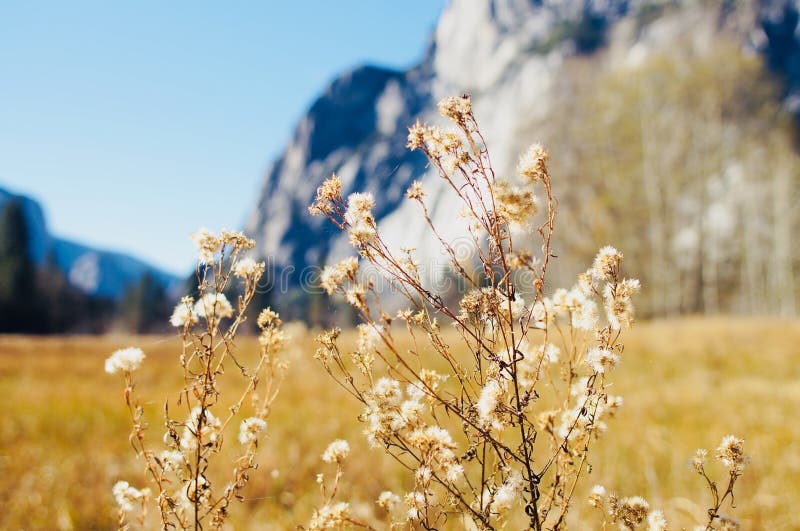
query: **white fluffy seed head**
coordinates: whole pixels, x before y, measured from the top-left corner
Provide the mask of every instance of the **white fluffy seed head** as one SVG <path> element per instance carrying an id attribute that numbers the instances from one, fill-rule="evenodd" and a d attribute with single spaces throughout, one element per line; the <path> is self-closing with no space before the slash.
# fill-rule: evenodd
<path id="1" fill-rule="evenodd" d="M 350 454 L 350 447 L 348 441 L 339 439 L 334 441 L 329 444 L 322 456 L 322 460 L 327 463 L 340 463 Z"/>
<path id="2" fill-rule="evenodd" d="M 145 357 L 144 352 L 140 349 L 135 347 L 130 347 L 114 351 L 111 355 L 105 362 L 105 371 L 110 374 L 120 371 L 129 372 L 139 369 Z"/>

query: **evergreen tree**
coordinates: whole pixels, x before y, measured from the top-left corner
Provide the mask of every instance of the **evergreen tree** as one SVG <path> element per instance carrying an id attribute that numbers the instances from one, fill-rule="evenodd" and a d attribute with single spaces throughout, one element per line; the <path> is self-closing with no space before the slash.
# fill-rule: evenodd
<path id="1" fill-rule="evenodd" d="M 36 269 L 30 253 L 29 229 L 26 221 L 22 201 L 9 199 L 0 215 L 0 332 L 41 332 L 45 322 L 37 319 Z"/>
<path id="2" fill-rule="evenodd" d="M 164 288 L 153 275 L 148 273 L 143 275 L 138 284 L 127 290 L 121 308 L 123 324 L 128 331 L 139 333 L 159 331 L 165 329 L 169 314 L 169 306 Z"/>

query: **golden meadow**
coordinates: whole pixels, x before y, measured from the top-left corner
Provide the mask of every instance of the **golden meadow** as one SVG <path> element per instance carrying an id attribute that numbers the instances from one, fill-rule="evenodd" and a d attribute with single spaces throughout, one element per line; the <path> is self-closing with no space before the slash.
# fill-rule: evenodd
<path id="1" fill-rule="evenodd" d="M 796 362 L 800 323 L 790 321 L 697 318 L 636 324 L 628 335 L 625 360 L 617 369 L 615 392 L 626 397 L 625 405 L 609 424 L 609 433 L 596 443 L 589 473 L 570 513 L 570 523 L 585 522 L 588 529 L 598 525 L 597 514 L 585 501 L 588 489 L 597 482 L 619 492 L 637 493 L 664 510 L 674 528 L 689 527 L 702 518 L 704 509 L 695 502 L 709 496 L 688 463 L 696 448 L 714 444 L 730 431 L 744 437 L 751 462 L 738 486 L 735 514 L 745 529 L 795 529 L 800 527 L 800 514 L 795 510 L 800 490 L 800 425 L 791 421 L 800 407 L 800 367 Z M 126 436 L 131 427 L 118 377 L 104 373 L 102 364 L 112 350 L 134 344 L 141 346 L 148 356 L 139 374 L 140 390 L 148 396 L 174 398 L 181 387 L 177 357 L 181 342 L 178 337 L 42 338 L 8 336 L 0 338 L 0 389 L 7 405 L 0 421 L 0 529 L 107 529 L 116 526 L 117 508 L 110 487 L 122 477 L 145 487 L 141 461 L 136 460 Z M 408 488 L 406 474 L 382 456 L 382 451 L 368 449 L 350 397 L 329 378 L 313 358 L 315 334 L 299 326 L 289 326 L 291 369 L 269 419 L 269 434 L 259 453 L 258 466 L 244 492 L 246 502 L 233 507 L 231 525 L 237 529 L 285 529 L 307 523 L 320 500 L 315 474 L 331 470 L 319 459 L 330 440 L 348 438 L 356 457 L 345 462 L 344 494 L 353 502 L 371 505 L 382 490 Z M 154 398 L 145 411 L 155 433 L 161 434 L 162 401 Z M 239 348 L 256 349 L 254 338 L 247 338 Z M 354 333 L 344 339 L 354 343 Z"/>
<path id="2" fill-rule="evenodd" d="M 534 144 L 520 159 L 520 185 L 496 177 L 468 97 L 443 99 L 439 110 L 458 127 L 454 132 L 418 123 L 409 129 L 409 148 L 422 150 L 459 199 L 479 260 L 477 272 L 461 261 L 430 220 L 425 190 L 416 181 L 406 193 L 453 261 L 454 272 L 470 287 L 455 307 L 425 286 L 412 249 L 395 254 L 378 232 L 371 193 L 341 194 L 342 182 L 334 175 L 320 186 L 310 213 L 325 216 L 348 235 L 359 256 L 396 284 L 410 306 L 390 317 L 373 282 L 358 276 L 359 262 L 354 256 L 323 269 L 320 284 L 329 294 L 341 294 L 362 321 L 356 330 L 307 331 L 301 324 L 285 324 L 268 308 L 258 315 L 259 338 L 236 337 L 265 266 L 244 255 L 255 243 L 240 233 L 198 231 L 198 299 L 182 298 L 170 320 L 180 337 L 2 339 L 2 388 L 11 406 L 2 426 L 4 528 L 75 528 L 183 528 L 434 529 L 563 528 L 684 529 L 791 528 L 799 523 L 791 511 L 797 468 L 796 427 L 787 423 L 800 399 L 792 358 L 799 328 L 794 322 L 695 319 L 645 323 L 630 331 L 639 281 L 623 277 L 622 253 L 606 245 L 573 288 L 544 296 L 557 201 L 552 194 L 545 148 Z M 517 244 L 538 237 L 540 255 Z M 530 285 L 517 285 L 522 272 Z"/>

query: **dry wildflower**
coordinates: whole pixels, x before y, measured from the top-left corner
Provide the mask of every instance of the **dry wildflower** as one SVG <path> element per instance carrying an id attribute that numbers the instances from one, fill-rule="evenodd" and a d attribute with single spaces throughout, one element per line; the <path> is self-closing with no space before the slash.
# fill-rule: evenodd
<path id="1" fill-rule="evenodd" d="M 183 468 L 185 460 L 184 454 L 177 450 L 165 450 L 160 455 L 160 460 L 164 469 L 167 470 L 177 471 Z"/>
<path id="2" fill-rule="evenodd" d="M 716 451 L 715 456 L 722 464 L 732 472 L 739 474 L 743 471 L 747 461 L 747 457 L 744 453 L 743 448 L 744 441 L 732 435 L 729 435 L 724 437 Z"/>
<path id="3" fill-rule="evenodd" d="M 611 246 L 604 246 L 598 253 L 591 268 L 592 276 L 597 280 L 612 280 L 616 275 L 619 267 L 619 263 L 623 260 L 623 254 Z"/>
<path id="4" fill-rule="evenodd" d="M 144 352 L 140 349 L 135 347 L 130 347 L 114 351 L 111 355 L 105 362 L 105 371 L 110 374 L 115 373 L 119 371 L 128 372 L 136 370 L 140 368 L 145 356 Z"/>
<path id="5" fill-rule="evenodd" d="M 620 408 L 624 405 L 624 399 L 622 396 L 614 395 L 607 395 L 605 408 L 603 408 L 603 412 L 607 414 L 612 415 Z"/>
<path id="6" fill-rule="evenodd" d="M 248 257 L 239 261 L 235 266 L 233 270 L 235 275 L 241 278 L 251 279 L 252 281 L 256 281 L 261 277 L 265 270 L 265 262 L 257 262 L 253 259 Z"/>
<path id="7" fill-rule="evenodd" d="M 339 439 L 334 441 L 329 444 L 322 456 L 322 460 L 327 463 L 340 463 L 350 454 L 350 447 L 348 441 Z"/>
<path id="8" fill-rule="evenodd" d="M 518 172 L 523 176 L 531 183 L 540 182 L 549 179 L 548 175 L 547 164 L 549 156 L 544 147 L 540 144 L 533 144 L 520 158 L 518 165 Z"/>
<path id="9" fill-rule="evenodd" d="M 112 491 L 117 503 L 120 507 L 121 511 L 126 512 L 132 512 L 135 508 L 135 504 L 145 499 L 149 496 L 150 492 L 147 488 L 139 490 L 129 485 L 129 483 L 125 481 L 119 481 L 113 486 Z"/>
<path id="10" fill-rule="evenodd" d="M 368 374 L 375 360 L 375 353 L 381 338 L 381 327 L 371 325 L 361 324 L 357 326 L 358 332 L 357 350 L 352 353 L 352 357 L 353 361 L 365 375 Z"/>
<path id="11" fill-rule="evenodd" d="M 257 442 L 259 435 L 267 430 L 267 422 L 261 418 L 255 417 L 245 418 L 241 423 L 238 438 L 239 442 L 244 445 Z"/>
<path id="12" fill-rule="evenodd" d="M 596 485 L 592 487 L 589 495 L 588 500 L 589 505 L 596 508 L 601 508 L 604 506 L 606 494 L 606 489 L 600 485 Z"/>
<path id="13" fill-rule="evenodd" d="M 408 508 L 407 515 L 406 513 L 407 519 L 413 521 L 423 519 L 425 512 L 425 508 L 428 503 L 424 493 L 417 491 L 413 491 L 406 494 L 404 501 Z"/>
<path id="14" fill-rule="evenodd" d="M 344 216 L 344 220 L 349 224 L 348 232 L 351 244 L 356 247 L 363 247 L 373 242 L 377 236 L 376 224 L 372 211 L 374 207 L 374 200 L 372 194 L 368 193 L 354 193 L 347 197 L 347 209 Z"/>
<path id="15" fill-rule="evenodd" d="M 419 377 L 422 385 L 419 389 L 410 384 L 407 389 L 410 389 L 417 389 L 426 396 L 430 393 L 436 394 L 440 387 L 440 385 L 448 379 L 448 375 L 439 373 L 432 369 L 424 368 L 420 370 Z M 409 390 L 409 395 L 412 392 Z"/>
<path id="16" fill-rule="evenodd" d="M 605 301 L 606 317 L 613 330 L 618 330 L 625 326 L 630 327 L 634 320 L 634 310 L 630 301 L 626 299 L 613 298 L 612 296 L 608 296 Z"/>
<path id="17" fill-rule="evenodd" d="M 315 511 L 311 521 L 309 525 L 309 529 L 316 530 L 341 529 L 348 520 L 350 512 L 350 507 L 348 503 L 344 502 L 339 502 L 334 504 L 327 504 Z"/>
<path id="18" fill-rule="evenodd" d="M 185 423 L 183 435 L 180 440 L 180 446 L 185 449 L 193 449 L 197 447 L 198 441 L 202 444 L 210 444 L 216 441 L 219 434 L 218 430 L 221 428 L 221 422 L 210 410 L 199 407 L 194 407 Z"/>
<path id="19" fill-rule="evenodd" d="M 454 462 L 450 462 L 452 463 L 447 463 L 444 467 L 444 475 L 446 480 L 451 483 L 455 483 L 464 477 L 465 471 L 462 464 Z"/>
<path id="20" fill-rule="evenodd" d="M 333 212 L 333 205 L 337 200 L 341 199 L 342 183 L 339 177 L 334 172 L 331 177 L 325 180 L 317 190 L 316 200 L 309 208 L 309 212 L 313 215 L 326 215 Z"/>
<path id="21" fill-rule="evenodd" d="M 440 160 L 447 154 L 444 131 L 439 126 L 424 126 L 422 130 L 423 141 L 426 151 L 429 156 Z"/>
<path id="22" fill-rule="evenodd" d="M 421 466 L 423 467 L 418 468 L 415 474 L 417 484 L 421 485 L 425 487 L 429 486 L 431 479 L 433 473 L 430 467 L 426 466 Z"/>
<path id="23" fill-rule="evenodd" d="M 366 311 L 367 306 L 366 299 L 366 288 L 361 285 L 352 285 L 345 293 L 345 298 L 347 302 L 357 310 Z"/>
<path id="24" fill-rule="evenodd" d="M 184 384 L 177 401 L 179 411 L 189 411 L 188 418 L 181 420 L 172 417 L 175 402 L 166 401 L 164 410 L 166 431 L 162 440 L 166 448 L 153 448 L 145 432 L 144 410 L 130 371 L 141 363 L 144 354 L 136 348 L 115 352 L 107 362 L 107 369 L 126 370 L 125 399 L 132 417 L 133 427 L 130 440 L 158 491 L 155 497 L 163 528 L 223 528 L 230 511 L 230 505 L 239 498 L 256 464 L 257 441 L 268 425 L 265 419 L 277 394 L 277 390 L 285 365 L 277 355 L 283 336 L 280 317 L 267 308 L 257 319 L 262 332 L 259 338 L 260 349 L 255 357 L 249 359 L 235 347 L 235 336 L 257 287 L 257 278 L 264 272 L 264 264 L 240 255 L 253 248 L 254 242 L 241 232 L 222 230 L 217 236 L 201 228 L 193 237 L 198 246 L 198 300 L 184 296 L 173 312 L 169 322 L 180 330 L 182 349 L 178 358 Z M 214 488 L 219 483 L 214 476 L 225 469 L 210 463 L 220 459 L 226 428 L 238 425 L 241 453 L 231 465 L 232 475 L 219 490 Z M 217 409 L 223 390 L 218 384 L 217 377 L 225 372 L 226 364 L 235 365 L 245 379 L 240 390 L 226 382 L 225 394 L 235 393 L 230 398 L 231 408 Z M 129 500 L 136 497 L 135 492 L 120 484 L 115 490 L 119 497 L 127 494 Z M 238 305 L 237 313 L 224 294 L 228 289 L 236 294 Z M 144 503 L 143 499 L 139 527 L 146 529 Z M 126 527 L 125 516 L 120 514 L 120 527 Z M 244 414 L 245 409 L 255 410 L 250 415 Z M 264 393 L 255 391 L 261 385 Z"/>
<path id="25" fill-rule="evenodd" d="M 376 504 L 383 509 L 388 512 L 390 512 L 402 502 L 401 498 L 397 495 L 390 491 L 383 491 L 381 493 L 376 501 Z"/>
<path id="26" fill-rule="evenodd" d="M 418 119 L 413 126 L 409 127 L 409 132 L 407 142 L 407 147 L 411 150 L 416 150 L 422 148 L 424 145 L 425 133 L 426 127 L 421 124 Z"/>
<path id="27" fill-rule="evenodd" d="M 326 267 L 319 282 L 328 293 L 342 293 L 361 318 L 356 346 L 344 360 L 332 331 L 321 335 L 316 356 L 329 374 L 364 406 L 360 416 L 369 445 L 399 460 L 413 475 L 413 490 L 404 496 L 407 522 L 392 520 L 391 527 L 434 528 L 459 516 L 465 527 L 479 529 L 515 528 L 560 529 L 569 521 L 567 513 L 577 484 L 587 473 L 592 443 L 608 429 L 606 423 L 622 405 L 622 398 L 608 394 L 611 372 L 623 351 L 622 328 L 634 320 L 633 296 L 641 289 L 637 280 L 621 278 L 622 253 L 609 246 L 602 248 L 589 268 L 570 289 L 550 289 L 546 271 L 556 257 L 550 242 L 554 232 L 556 199 L 552 196 L 547 151 L 535 144 L 519 159 L 520 184 L 497 178 L 468 98 L 446 98 L 439 103 L 440 112 L 459 126 L 453 131 L 416 122 L 409 130 L 408 147 L 423 151 L 447 190 L 458 197 L 457 214 L 467 220 L 463 241 L 469 242 L 474 263 L 446 239 L 427 213 L 422 186 L 415 181 L 405 194 L 422 204 L 422 217 L 450 260 L 453 277 L 468 290 L 459 298 L 428 283 L 411 250 L 396 252 L 381 238 L 373 214 L 374 200 L 370 194 L 351 194 L 345 203 L 339 189 L 324 184 L 312 209 L 326 214 L 349 237 L 362 259 L 379 272 L 409 300 L 396 316 L 408 330 L 409 341 L 398 342 L 376 284 L 356 282 L 357 261 Z M 620 499 L 595 489 L 589 501 L 629 530 L 645 522 L 654 530 L 664 528 L 663 517 L 639 497 Z M 398 498 L 387 491 L 377 502 L 388 511 Z M 456 329 L 459 345 L 441 331 L 440 322 Z M 515 233 L 533 228 L 529 243 L 515 241 Z"/>
<path id="28" fill-rule="evenodd" d="M 534 326 L 537 328 L 546 328 L 547 325 L 555 322 L 556 316 L 556 312 L 552 301 L 548 298 L 544 298 L 534 304 L 532 308 L 532 315 L 534 322 Z"/>
<path id="29" fill-rule="evenodd" d="M 536 423 L 537 427 L 544 432 L 554 434 L 555 428 L 555 422 L 560 412 L 556 410 L 547 410 L 538 414 L 536 418 Z"/>
<path id="30" fill-rule="evenodd" d="M 204 228 L 202 228 L 192 234 L 191 238 L 194 242 L 198 249 L 198 259 L 201 264 L 207 264 L 212 263 L 215 259 L 215 255 L 222 249 L 222 240 L 216 235 Z"/>
<path id="31" fill-rule="evenodd" d="M 350 257 L 345 259 L 333 266 L 325 266 L 322 271 L 320 277 L 320 286 L 325 290 L 327 294 L 331 295 L 341 288 L 345 280 L 353 282 L 356 280 L 356 275 L 358 271 L 358 259 L 354 257 Z"/>
<path id="32" fill-rule="evenodd" d="M 233 308 L 226 296 L 222 293 L 207 293 L 200 298 L 196 303 L 194 308 L 194 312 L 197 317 L 208 319 L 213 318 L 217 320 L 221 318 L 229 318 L 233 316 Z"/>
<path id="33" fill-rule="evenodd" d="M 375 205 L 373 195 L 370 193 L 353 193 L 348 196 L 347 201 L 347 210 L 345 214 L 345 220 L 352 225 L 370 214 Z"/>
<path id="34" fill-rule="evenodd" d="M 328 330 L 318 335 L 314 340 L 322 346 L 315 352 L 315 358 L 322 361 L 326 364 L 331 361 L 336 352 L 336 343 L 337 339 L 341 333 L 341 329 L 335 327 L 334 329 Z"/>
<path id="35" fill-rule="evenodd" d="M 618 499 L 612 497 L 611 502 L 610 515 L 613 522 L 618 522 L 629 529 L 634 529 L 648 517 L 649 509 L 649 504 L 644 498 L 637 496 Z"/>
<path id="36" fill-rule="evenodd" d="M 189 296 L 184 296 L 177 305 L 176 305 L 170 318 L 170 324 L 175 327 L 182 328 L 188 325 L 192 325 L 196 320 L 194 310 L 194 299 Z"/>
<path id="37" fill-rule="evenodd" d="M 250 239 L 242 231 L 232 231 L 224 229 L 220 230 L 219 238 L 223 245 L 229 246 L 233 251 L 248 250 L 253 248 L 255 244 L 254 240 Z"/>
<path id="38" fill-rule="evenodd" d="M 361 353 L 370 353 L 376 350 L 381 340 L 382 328 L 379 326 L 364 324 L 363 323 L 357 326 L 358 334 L 357 351 Z"/>
<path id="39" fill-rule="evenodd" d="M 613 368 L 619 362 L 619 356 L 615 353 L 607 349 L 598 347 L 594 347 L 587 352 L 585 360 L 587 365 L 594 371 L 598 373 L 604 373 L 609 368 Z"/>
<path id="40" fill-rule="evenodd" d="M 456 464 L 456 458 L 455 451 L 457 447 L 448 431 L 440 426 L 428 426 L 428 427 L 414 430 L 407 436 L 409 445 L 419 450 L 428 462 L 435 462 L 439 467 L 446 468 Z"/>
<path id="41" fill-rule="evenodd" d="M 658 510 L 654 510 L 649 513 L 647 520 L 648 527 L 647 528 L 648 531 L 667 531 L 667 522 L 663 512 Z"/>
<path id="42" fill-rule="evenodd" d="M 483 427 L 493 426 L 500 428 L 502 424 L 496 410 L 505 391 L 505 386 L 495 379 L 487 382 L 481 391 L 480 396 L 475 406 L 480 420 Z"/>
<path id="43" fill-rule="evenodd" d="M 538 350 L 540 356 L 541 356 L 545 363 L 549 364 L 553 364 L 558 362 L 561 355 L 561 350 L 555 345 L 550 343 L 546 343 L 548 344 L 541 345 Z"/>
<path id="44" fill-rule="evenodd" d="M 691 461 L 692 468 L 698 473 L 702 474 L 704 469 L 705 464 L 707 459 L 707 449 L 698 449 L 693 457 Z"/>
<path id="45" fill-rule="evenodd" d="M 576 287 L 584 297 L 590 297 L 596 292 L 596 288 L 594 280 L 591 269 L 587 271 L 578 275 Z"/>
<path id="46" fill-rule="evenodd" d="M 506 181 L 498 181 L 493 184 L 492 190 L 497 206 L 497 217 L 504 223 L 508 225 L 512 232 L 518 233 L 527 232 L 530 228 L 529 220 L 537 211 L 537 202 L 532 190 L 513 186 Z"/>
<path id="47" fill-rule="evenodd" d="M 264 327 L 258 337 L 259 344 L 267 351 L 274 352 L 279 350 L 283 347 L 286 337 L 282 329 L 278 327 L 278 325 Z"/>
<path id="48" fill-rule="evenodd" d="M 272 327 L 276 327 L 281 325 L 283 323 L 279 317 L 278 313 L 274 312 L 271 308 L 264 308 L 259 314 L 257 320 L 257 324 L 259 328 L 263 330 Z"/>
<path id="49" fill-rule="evenodd" d="M 618 298 L 626 299 L 630 299 L 632 296 L 640 291 L 641 287 L 640 281 L 637 279 L 623 279 L 617 286 L 615 296 Z"/>
<path id="50" fill-rule="evenodd" d="M 573 327 L 578 330 L 590 331 L 595 330 L 599 322 L 599 313 L 595 302 L 584 297 L 582 297 L 579 303 L 569 311 Z M 572 290 L 576 293 L 580 292 Z"/>
<path id="51" fill-rule="evenodd" d="M 371 392 L 371 397 L 377 405 L 383 408 L 397 406 L 401 403 L 403 396 L 399 381 L 386 377 L 381 377 L 375 384 Z"/>
<path id="52" fill-rule="evenodd" d="M 459 304 L 461 312 L 459 316 L 463 319 L 477 318 L 483 310 L 483 300 L 481 290 L 473 289 L 466 293 L 462 298 Z"/>
<path id="53" fill-rule="evenodd" d="M 716 527 L 716 531 L 738 531 L 741 529 L 741 525 L 739 521 L 729 516 L 723 515 L 719 515 L 719 521 Z"/>
<path id="54" fill-rule="evenodd" d="M 417 400 L 405 400 L 400 406 L 400 417 L 397 419 L 403 421 L 398 425 L 392 424 L 393 429 L 412 428 L 419 425 L 424 411 L 424 405 Z M 410 386 L 408 387 L 412 389 L 417 389 Z"/>
<path id="55" fill-rule="evenodd" d="M 439 101 L 437 107 L 442 115 L 458 123 L 465 123 L 469 118 L 472 113 L 471 98 L 467 95 L 457 97 L 446 97 Z"/>
<path id="56" fill-rule="evenodd" d="M 520 476 L 516 474 L 511 474 L 502 485 L 500 485 L 494 493 L 491 505 L 491 510 L 496 513 L 502 514 L 508 511 L 513 506 L 514 502 L 518 500 L 524 486 L 524 482 Z"/>
<path id="57" fill-rule="evenodd" d="M 407 198 L 417 200 L 421 200 L 425 195 L 424 189 L 419 181 L 414 181 L 408 189 L 406 193 Z"/>

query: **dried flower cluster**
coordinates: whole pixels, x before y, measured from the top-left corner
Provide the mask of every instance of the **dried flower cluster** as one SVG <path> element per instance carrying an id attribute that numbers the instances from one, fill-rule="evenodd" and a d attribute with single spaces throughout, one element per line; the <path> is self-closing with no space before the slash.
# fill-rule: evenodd
<path id="1" fill-rule="evenodd" d="M 184 388 L 174 402 L 167 401 L 164 408 L 166 429 L 161 450 L 146 437 L 142 401 L 135 392 L 133 373 L 140 368 L 145 357 L 142 350 L 132 347 L 114 352 L 106 362 L 107 373 L 123 372 L 125 377 L 125 397 L 133 422 L 131 441 L 153 484 L 163 528 L 197 529 L 202 527 L 221 528 L 227 519 L 230 505 L 245 485 L 253 468 L 259 443 L 267 434 L 267 417 L 278 392 L 286 367 L 278 356 L 283 341 L 282 324 L 277 314 L 266 308 L 258 317 L 260 351 L 249 359 L 234 349 L 235 338 L 265 268 L 264 263 L 242 255 L 253 247 L 253 242 L 240 232 L 223 231 L 218 235 L 202 229 L 192 236 L 198 247 L 198 298 L 183 297 L 174 310 L 169 322 L 180 332 L 182 350 L 178 359 L 183 373 Z M 137 490 L 122 480 L 114 486 L 113 493 L 120 507 L 119 526 L 125 527 L 134 513 L 141 526 L 145 526 L 145 502 L 150 493 L 148 489 Z M 231 465 L 230 476 L 212 477 L 209 465 L 219 453 L 225 440 L 225 432 L 238 430 L 239 456 Z M 233 402 L 222 401 L 218 380 L 227 367 L 236 367 L 243 377 L 243 384 Z M 231 304 L 226 293 L 236 293 L 236 302 Z"/>
<path id="2" fill-rule="evenodd" d="M 729 499 L 732 506 L 735 497 L 733 491 L 736 482 L 743 472 L 749 460 L 744 451 L 744 441 L 732 435 L 724 436 L 714 455 L 722 466 L 726 469 L 728 475 L 726 488 L 721 494 L 717 483 L 710 478 L 706 470 L 708 452 L 704 449 L 698 449 L 691 461 L 692 468 L 705 480 L 712 497 L 712 504 L 708 511 L 708 520 L 705 526 L 696 526 L 695 531 L 712 531 L 717 530 L 722 531 L 737 530 L 741 527 L 736 520 L 719 512 L 725 500 Z"/>
<path id="3" fill-rule="evenodd" d="M 635 320 L 633 300 L 640 282 L 622 276 L 623 253 L 605 245 L 571 288 L 554 289 L 546 283 L 556 218 L 546 149 L 536 143 L 520 157 L 515 179 L 497 179 L 468 96 L 443 99 L 438 110 L 456 126 L 450 131 L 416 122 L 409 130 L 408 147 L 422 151 L 461 203 L 466 233 L 476 255 L 468 265 L 432 222 L 423 186 L 415 181 L 406 192 L 451 261 L 452 270 L 466 288 L 454 302 L 425 285 L 414 249 L 393 250 L 380 236 L 372 194 L 355 192 L 343 197 L 341 181 L 335 174 L 320 186 L 310 213 L 327 217 L 343 231 L 358 254 L 324 268 L 319 284 L 330 295 L 341 296 L 360 316 L 355 347 L 346 352 L 339 347 L 339 328 L 322 332 L 315 356 L 330 376 L 360 404 L 364 434 L 369 445 L 396 460 L 409 472 L 405 492 L 382 491 L 369 517 L 392 529 L 494 528 L 564 529 L 577 486 L 590 469 L 590 451 L 624 401 L 609 392 L 615 368 L 624 361 L 622 336 Z M 106 372 L 125 374 L 125 397 L 133 422 L 131 440 L 151 480 L 163 528 L 223 528 L 233 499 L 238 498 L 255 466 L 256 451 L 268 432 L 267 418 L 287 366 L 277 356 L 284 342 L 281 318 L 269 308 L 257 316 L 260 351 L 249 363 L 234 347 L 234 340 L 266 266 L 244 255 L 254 243 L 239 232 L 199 230 L 193 237 L 198 247 L 198 294 L 181 298 L 170 319 L 183 341 L 180 357 L 184 386 L 177 400 L 164 406 L 166 432 L 158 446 L 146 439 L 142 403 L 135 391 L 133 374 L 143 366 L 145 353 L 134 346 L 114 352 L 106 362 Z M 321 454 L 322 462 L 337 468 L 332 480 L 317 474 L 323 502 L 310 517 L 307 529 L 372 528 L 349 503 L 338 498 L 350 444 L 336 439 Z M 742 440 L 727 435 L 713 454 L 729 475 L 724 493 L 706 472 L 707 450 L 698 450 L 690 464 L 706 481 L 713 499 L 703 531 L 739 528 L 735 521 L 718 513 L 747 464 Z M 619 497 L 596 485 L 587 501 L 603 514 L 603 528 L 666 530 L 666 517 L 640 496 Z M 150 490 L 119 481 L 113 488 L 122 529 L 134 519 L 145 528 Z M 408 303 L 396 313 L 385 311 L 378 288 L 360 274 L 359 257 L 384 274 Z M 241 449 L 228 478 L 210 472 L 226 439 L 238 441 Z M 235 397 L 222 399 L 219 379 L 228 366 L 240 370 L 244 384 Z"/>
<path id="4" fill-rule="evenodd" d="M 307 529 L 312 530 L 335 530 L 357 528 L 364 528 L 371 529 L 369 525 L 355 518 L 351 513 L 350 503 L 336 500 L 343 472 L 343 464 L 350 452 L 349 442 L 342 440 L 335 440 L 329 444 L 322 456 L 323 462 L 336 465 L 336 472 L 334 478 L 331 482 L 327 482 L 323 473 L 317 474 L 317 479 L 324 502 L 322 506 L 314 511 Z"/>
<path id="5" fill-rule="evenodd" d="M 562 529 L 579 479 L 588 472 L 591 444 L 607 430 L 606 422 L 622 404 L 622 398 L 608 393 L 609 379 L 623 356 L 622 334 L 634 321 L 633 297 L 640 289 L 639 281 L 622 277 L 623 253 L 610 246 L 603 247 L 572 288 L 552 290 L 545 284 L 555 220 L 555 207 L 545 149 L 537 143 L 521 156 L 516 180 L 497 179 L 468 96 L 443 99 L 438 110 L 456 126 L 450 131 L 418 122 L 409 129 L 408 148 L 422 151 L 460 201 L 477 260 L 470 273 L 431 219 L 422 184 L 414 182 L 405 196 L 419 205 L 420 213 L 452 262 L 452 268 L 468 288 L 457 304 L 448 304 L 422 282 L 412 249 L 393 250 L 381 237 L 372 212 L 373 196 L 357 193 L 342 197 L 342 183 L 335 175 L 320 186 L 310 213 L 327 217 L 347 235 L 361 258 L 383 273 L 408 300 L 408 306 L 392 316 L 384 310 L 377 288 L 359 276 L 359 262 L 354 256 L 325 269 L 320 283 L 329 294 L 340 294 L 361 317 L 357 348 L 348 354 L 338 347 L 338 329 L 320 334 L 316 356 L 330 375 L 363 405 L 361 417 L 368 442 L 401 463 L 413 476 L 413 488 L 402 496 L 386 491 L 377 501 L 392 525 L 434 529 L 455 518 L 483 530 L 524 522 L 532 529 Z M 590 501 L 624 529 L 646 524 L 653 530 L 666 529 L 665 516 L 639 497 L 617 499 L 597 490 Z M 733 444 L 720 451 L 737 471 L 737 450 Z M 524 246 L 532 232 L 540 241 L 535 252 Z M 468 359 L 456 354 L 460 350 L 472 353 Z"/>
<path id="6" fill-rule="evenodd" d="M 631 530 L 640 529 L 640 525 L 646 525 L 647 531 L 666 531 L 667 523 L 663 513 L 659 510 L 651 510 L 650 504 L 643 498 L 639 496 L 620 498 L 613 494 L 607 494 L 606 489 L 600 485 L 596 485 L 591 490 L 588 501 L 591 506 L 602 511 L 604 516 L 603 527 L 604 529 L 609 521 L 617 524 L 621 530 Z"/>
<path id="7" fill-rule="evenodd" d="M 729 474 L 728 483 L 725 491 L 721 497 L 716 482 L 710 479 L 705 470 L 708 453 L 706 449 L 698 449 L 691 461 L 692 468 L 705 479 L 713 498 L 713 505 L 708 510 L 708 520 L 706 524 L 694 527 L 694 531 L 732 531 L 740 529 L 739 523 L 731 517 L 719 514 L 719 510 L 728 496 L 733 503 L 733 488 L 736 481 L 741 474 L 748 460 L 743 450 L 743 440 L 730 435 L 723 438 L 715 454 L 720 463 L 725 467 Z M 599 484 L 592 488 L 588 500 L 589 505 L 603 511 L 603 528 L 609 522 L 618 524 L 621 529 L 635 530 L 646 524 L 647 531 L 665 531 L 668 527 L 664 514 L 658 510 L 651 510 L 648 501 L 638 496 L 619 499 L 615 494 L 607 494 L 606 489 Z"/>

